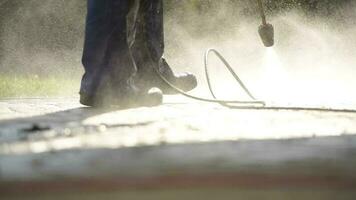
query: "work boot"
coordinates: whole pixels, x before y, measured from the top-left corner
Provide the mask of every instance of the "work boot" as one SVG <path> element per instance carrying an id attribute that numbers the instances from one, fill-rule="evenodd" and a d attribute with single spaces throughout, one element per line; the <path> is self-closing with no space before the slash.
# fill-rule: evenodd
<path id="1" fill-rule="evenodd" d="M 186 92 L 193 90 L 197 85 L 197 78 L 193 74 L 185 72 L 186 73 L 181 73 L 177 74 L 173 72 L 173 71 L 166 61 L 166 60 L 162 58 L 159 64 L 158 69 L 162 76 L 167 80 L 173 85 L 182 90 Z M 148 67 L 147 66 L 146 70 L 138 70 L 136 77 L 136 79 L 140 88 L 145 88 L 146 90 L 150 88 L 155 87 L 159 88 L 164 94 L 173 95 L 179 93 L 172 88 L 158 75 L 156 71 Z"/>
<path id="2" fill-rule="evenodd" d="M 119 90 L 110 90 L 113 91 L 109 93 L 107 92 L 100 94 L 94 95 L 90 95 L 83 93 L 80 94 L 80 103 L 86 106 L 93 107 L 117 107 L 121 109 L 125 109 L 139 107 L 150 107 L 157 106 L 162 104 L 163 98 L 162 91 L 157 88 L 153 88 L 149 90 L 141 90 L 136 87 L 132 85 L 128 85 L 127 88 L 122 88 Z"/>

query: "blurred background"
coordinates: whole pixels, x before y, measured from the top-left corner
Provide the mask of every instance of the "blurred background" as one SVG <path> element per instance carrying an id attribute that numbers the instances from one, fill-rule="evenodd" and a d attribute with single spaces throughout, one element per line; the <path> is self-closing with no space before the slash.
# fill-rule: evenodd
<path id="1" fill-rule="evenodd" d="M 203 53 L 208 48 L 215 48 L 222 52 L 256 96 L 262 99 L 276 102 L 327 105 L 356 105 L 353 89 L 356 84 L 353 75 L 356 71 L 356 61 L 354 54 L 356 47 L 356 2 L 351 0 L 269 0 L 265 1 L 269 22 L 274 24 L 276 35 L 276 45 L 272 48 L 265 48 L 260 41 L 257 30 L 260 23 L 257 1 L 233 0 L 165 0 L 166 57 L 176 71 L 191 71 L 199 76 L 201 85 L 196 93 L 205 94 L 203 71 Z M 77 96 L 82 72 L 81 59 L 86 8 L 86 0 L 0 0 L 0 98 L 27 97 Z M 220 97 L 229 98 L 244 98 L 238 86 L 233 96 L 230 89 L 234 83 L 227 72 L 217 60 L 211 59 L 211 71 Z"/>

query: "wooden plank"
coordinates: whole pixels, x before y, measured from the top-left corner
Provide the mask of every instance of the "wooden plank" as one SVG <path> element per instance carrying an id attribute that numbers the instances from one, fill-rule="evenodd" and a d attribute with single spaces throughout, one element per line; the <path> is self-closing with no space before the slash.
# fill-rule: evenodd
<path id="1" fill-rule="evenodd" d="M 51 180 L 111 178 L 115 177 L 124 178 L 135 178 L 158 177 L 207 175 L 220 173 L 225 174 L 265 174 L 295 176 L 302 176 L 339 177 L 353 180 L 356 176 L 356 136 L 341 136 L 337 137 L 313 138 L 281 140 L 242 141 L 228 142 L 199 143 L 172 145 L 144 146 L 140 147 L 113 149 L 78 149 L 36 154 L 2 155 L 0 159 L 1 181 L 36 181 Z"/>

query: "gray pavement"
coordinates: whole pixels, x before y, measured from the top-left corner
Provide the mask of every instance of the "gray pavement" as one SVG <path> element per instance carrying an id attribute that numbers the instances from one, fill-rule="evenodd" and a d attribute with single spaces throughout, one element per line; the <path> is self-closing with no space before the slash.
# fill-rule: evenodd
<path id="1" fill-rule="evenodd" d="M 177 97 L 167 97 L 164 105 L 151 108 L 140 108 L 124 110 L 94 109 L 84 107 L 79 104 L 77 98 L 40 99 L 42 98 L 7 100 L 0 101 L 0 144 L 22 144 L 31 141 L 55 140 L 59 138 L 68 138 L 68 144 L 75 140 L 74 135 L 83 137 L 84 142 L 87 138 L 102 138 L 94 142 L 86 141 L 86 146 L 101 147 L 115 147 L 158 144 L 163 143 L 175 143 L 221 141 L 248 139 L 285 139 L 309 137 L 335 136 L 356 134 L 356 113 L 325 112 L 313 111 L 289 111 L 228 109 L 219 105 L 190 101 Z M 81 147 L 79 143 L 75 141 L 69 148 Z"/>
<path id="2" fill-rule="evenodd" d="M 88 148 L 107 147 L 113 148 L 146 145 L 155 145 L 163 143 L 180 143 L 249 140 L 288 139 L 348 135 L 356 134 L 356 113 L 328 112 L 313 111 L 263 110 L 228 109 L 219 105 L 190 101 L 177 97 L 168 97 L 162 106 L 150 108 L 140 108 L 124 110 L 113 110 L 93 109 L 81 106 L 76 98 L 41 99 L 41 98 L 9 100 L 0 100 L 0 153 L 9 153 L 21 150 L 26 152 L 37 151 L 48 151 L 48 149 L 35 150 L 30 148 L 28 142 L 36 142 L 51 141 L 55 149 L 80 148 L 84 145 Z M 56 140 L 66 139 L 66 145 L 56 145 Z"/>

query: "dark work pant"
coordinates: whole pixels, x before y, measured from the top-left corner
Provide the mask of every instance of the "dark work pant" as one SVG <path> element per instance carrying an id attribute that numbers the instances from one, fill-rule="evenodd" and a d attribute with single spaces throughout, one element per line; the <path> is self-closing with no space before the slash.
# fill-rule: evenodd
<path id="1" fill-rule="evenodd" d="M 119 92 L 123 87 L 127 87 L 129 80 L 137 73 L 144 73 L 146 67 L 145 62 L 135 57 L 141 50 L 149 51 L 149 55 L 154 62 L 158 63 L 163 54 L 164 49 L 163 26 L 163 11 L 162 0 L 88 0 L 88 10 L 86 22 L 85 38 L 82 62 L 85 70 L 85 73 L 82 80 L 80 92 L 89 95 L 96 95 L 105 94 L 105 92 Z M 143 46 L 148 48 L 139 48 Z"/>

